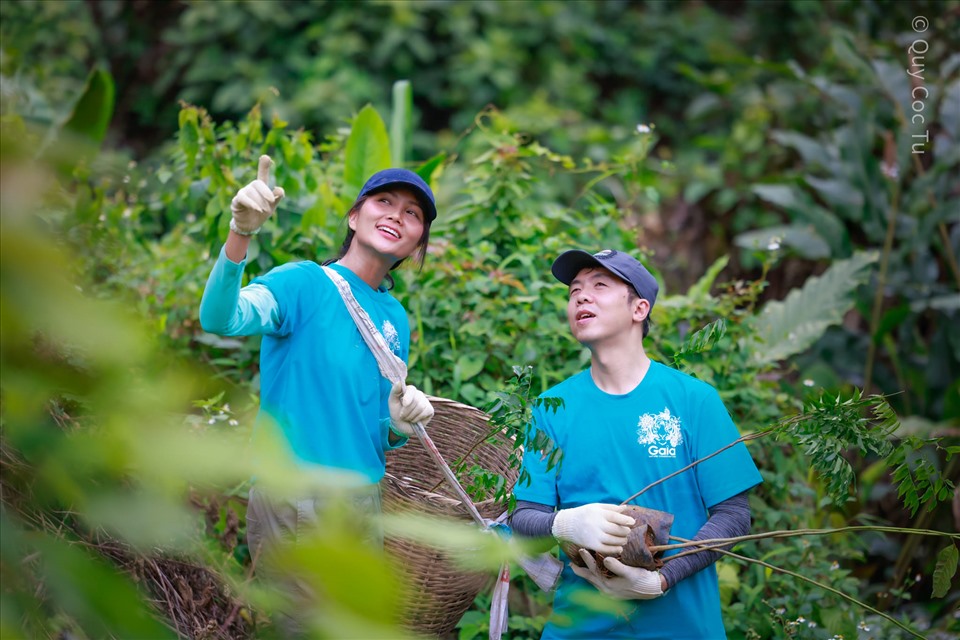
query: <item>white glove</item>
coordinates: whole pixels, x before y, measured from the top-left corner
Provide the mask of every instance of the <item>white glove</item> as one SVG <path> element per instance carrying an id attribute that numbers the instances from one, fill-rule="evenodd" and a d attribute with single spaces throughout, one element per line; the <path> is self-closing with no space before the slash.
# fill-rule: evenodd
<path id="1" fill-rule="evenodd" d="M 274 213 L 279 202 L 285 196 L 283 188 L 276 187 L 271 191 L 267 184 L 272 163 L 270 157 L 262 154 L 258 161 L 258 178 L 240 189 L 231 202 L 232 218 L 230 224 L 230 229 L 241 235 L 249 236 L 257 233 L 265 220 Z"/>
<path id="2" fill-rule="evenodd" d="M 623 599 L 650 600 L 663 595 L 660 571 L 651 571 L 638 567 L 633 567 L 625 565 L 617 559 L 612 557 L 603 558 L 605 567 L 616 575 L 611 578 L 604 577 L 600 572 L 592 555 L 586 551 L 581 549 L 579 554 L 587 566 L 583 568 L 571 563 L 571 568 L 577 575 L 593 584 L 597 589 L 614 598 Z"/>
<path id="3" fill-rule="evenodd" d="M 591 503 L 579 507 L 558 511 L 552 527 L 552 534 L 556 539 L 608 555 L 617 555 L 621 553 L 635 520 L 621 512 L 622 507 L 618 505 L 598 503 Z"/>
<path id="4" fill-rule="evenodd" d="M 401 383 L 395 383 L 391 390 L 388 402 L 392 429 L 399 434 L 409 437 L 414 435 L 413 423 L 419 422 L 425 425 L 434 417 L 434 409 L 424 393 L 412 385 L 405 385 Z"/>

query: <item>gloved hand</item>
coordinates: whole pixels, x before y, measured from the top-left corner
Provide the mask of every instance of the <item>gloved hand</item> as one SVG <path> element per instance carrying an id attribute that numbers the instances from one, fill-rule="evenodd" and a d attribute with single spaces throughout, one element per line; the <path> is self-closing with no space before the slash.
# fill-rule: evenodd
<path id="1" fill-rule="evenodd" d="M 599 503 L 591 503 L 579 507 L 561 510 L 557 513 L 552 529 L 552 534 L 556 539 L 599 552 L 606 555 L 617 555 L 621 553 L 635 519 L 621 513 L 622 506 Z"/>
<path id="2" fill-rule="evenodd" d="M 612 557 L 603 558 L 605 567 L 616 575 L 612 578 L 607 578 L 602 575 L 592 555 L 581 548 L 580 555 L 587 567 L 583 568 L 571 563 L 571 568 L 577 575 L 593 584 L 597 589 L 612 597 L 620 599 L 650 600 L 663 595 L 660 571 L 651 571 L 638 567 L 632 567 L 624 564 L 617 559 Z"/>
<path id="3" fill-rule="evenodd" d="M 434 414 L 434 409 L 424 393 L 412 385 L 405 385 L 401 383 L 395 383 L 391 390 L 388 402 L 392 429 L 399 434 L 409 437 L 414 435 L 413 423 L 419 422 L 425 425 L 431 420 Z"/>
<path id="4" fill-rule="evenodd" d="M 248 236 L 256 234 L 265 220 L 274 213 L 279 202 L 285 196 L 283 188 L 276 187 L 271 191 L 267 184 L 272 163 L 270 157 L 262 154 L 258 161 L 258 178 L 240 189 L 231 202 L 232 217 L 229 228 L 240 235 Z"/>

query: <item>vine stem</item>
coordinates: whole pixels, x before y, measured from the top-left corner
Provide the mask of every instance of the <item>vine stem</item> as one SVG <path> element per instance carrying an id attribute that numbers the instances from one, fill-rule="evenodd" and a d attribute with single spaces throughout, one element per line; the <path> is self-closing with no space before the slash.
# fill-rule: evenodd
<path id="1" fill-rule="evenodd" d="M 908 533 L 914 535 L 943 536 L 960 540 L 960 534 L 952 534 L 940 531 L 924 529 L 912 529 L 897 527 L 866 525 L 855 525 L 831 529 L 812 529 L 780 530 L 727 538 L 706 539 L 689 541 L 682 538 L 670 537 L 671 540 L 682 540 L 679 544 L 661 545 L 655 545 L 648 547 L 652 553 L 677 549 L 688 549 L 688 550 L 663 558 L 664 562 L 702 551 L 714 550 L 740 542 L 768 538 L 783 538 L 807 535 L 829 535 L 839 533 L 859 531 L 875 531 L 891 533 Z"/>
<path id="2" fill-rule="evenodd" d="M 467 452 L 458 457 L 457 461 L 455 461 L 455 465 L 463 461 L 467 460 L 468 456 L 480 445 L 499 433 L 506 433 L 505 429 L 500 425 L 495 426 L 484 436 L 471 445 Z M 430 494 L 434 492 L 443 484 L 444 480 L 441 478 L 434 486 L 429 489 Z"/>
<path id="3" fill-rule="evenodd" d="M 899 181 L 893 184 L 893 195 L 890 210 L 887 229 L 881 256 L 880 269 L 876 286 L 870 321 L 870 338 L 865 368 L 863 390 L 868 394 L 872 381 L 873 371 L 877 348 L 877 342 L 875 336 L 879 326 L 881 312 L 885 295 L 884 290 L 886 286 L 888 266 L 895 236 L 896 223 L 899 211 L 900 185 Z"/>
<path id="4" fill-rule="evenodd" d="M 716 548 L 715 551 L 747 563 L 757 564 L 771 570 L 779 572 L 812 584 L 825 590 L 882 617 L 913 636 L 925 640 L 923 636 L 889 615 L 872 607 L 841 591 L 818 581 L 795 572 L 772 565 L 766 562 L 738 554 L 724 549 Z M 687 539 L 683 542 L 692 542 Z M 684 539 L 674 538 L 680 540 Z"/>
<path id="5" fill-rule="evenodd" d="M 725 446 L 710 454 L 697 460 L 690 464 L 650 484 L 621 502 L 620 505 L 625 505 L 655 486 L 671 478 L 680 474 L 702 462 L 707 460 L 740 443 L 750 441 L 770 434 L 779 429 L 781 425 L 766 430 L 744 435 Z"/>

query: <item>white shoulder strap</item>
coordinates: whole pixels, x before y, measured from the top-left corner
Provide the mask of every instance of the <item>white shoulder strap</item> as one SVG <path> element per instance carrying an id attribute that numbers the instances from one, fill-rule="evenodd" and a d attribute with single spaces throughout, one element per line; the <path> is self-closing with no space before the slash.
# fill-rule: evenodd
<path id="1" fill-rule="evenodd" d="M 404 382 L 407 375 L 407 368 L 405 363 L 389 349 L 385 340 L 370 318 L 368 313 L 358 303 L 345 279 L 333 269 L 327 266 L 322 266 L 324 273 L 333 281 L 345 303 L 348 311 L 355 322 L 361 334 L 377 361 L 381 374 L 393 383 Z"/>

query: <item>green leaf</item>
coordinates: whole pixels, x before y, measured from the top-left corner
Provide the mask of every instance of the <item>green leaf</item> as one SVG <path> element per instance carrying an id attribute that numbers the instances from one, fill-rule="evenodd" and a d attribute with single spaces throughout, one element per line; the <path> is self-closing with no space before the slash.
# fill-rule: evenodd
<path id="1" fill-rule="evenodd" d="M 729 562 L 718 562 L 717 565 L 721 603 L 725 606 L 729 606 L 734 596 L 739 592 L 741 585 L 737 568 L 735 565 Z"/>
<path id="2" fill-rule="evenodd" d="M 418 167 L 415 171 L 423 180 L 430 184 L 436 172 L 446 159 L 446 153 L 442 152 L 435 155 Z"/>
<path id="3" fill-rule="evenodd" d="M 199 138 L 200 136 L 198 122 L 199 118 L 198 110 L 194 107 L 184 107 L 179 114 L 179 141 L 181 149 L 185 157 L 188 173 L 193 173 L 196 162 L 196 157 L 199 151 Z"/>
<path id="4" fill-rule="evenodd" d="M 814 165 L 823 168 L 832 168 L 836 163 L 836 158 L 821 142 L 794 131 L 783 130 L 771 131 L 771 136 L 774 140 L 782 145 L 791 147 L 799 153 L 803 160 L 805 165 Z"/>
<path id="5" fill-rule="evenodd" d="M 829 257 L 831 253 L 830 245 L 811 226 L 794 224 L 795 225 L 782 225 L 760 229 L 739 234 L 734 241 L 736 245 L 749 250 L 773 250 L 782 244 L 792 247 L 804 258 L 815 260 Z"/>
<path id="6" fill-rule="evenodd" d="M 346 144 L 344 177 L 345 187 L 348 194 L 355 194 L 359 193 L 365 181 L 375 172 L 391 167 L 390 145 L 384 122 L 375 109 L 369 104 L 362 108 L 354 120 L 349 137 Z"/>
<path id="7" fill-rule="evenodd" d="M 688 337 L 678 352 L 674 357 L 675 362 L 679 363 L 679 360 L 691 354 L 698 353 L 711 349 L 726 333 L 726 321 L 722 318 L 708 324 Z"/>
<path id="8" fill-rule="evenodd" d="M 305 233 L 314 228 L 325 228 L 327 221 L 327 212 L 337 207 L 336 198 L 331 189 L 329 184 L 325 181 L 318 186 L 319 195 L 315 202 L 305 211 L 301 221 L 301 230 Z"/>
<path id="9" fill-rule="evenodd" d="M 801 204 L 799 190 L 792 186 L 779 184 L 760 184 L 752 187 L 752 191 L 764 201 L 777 205 L 785 209 L 793 209 Z"/>
<path id="10" fill-rule="evenodd" d="M 115 86 L 111 74 L 105 70 L 95 69 L 90 74 L 87 79 L 84 91 L 74 106 L 72 113 L 63 126 L 63 130 L 87 138 L 99 146 L 105 137 L 114 110 Z"/>
<path id="11" fill-rule="evenodd" d="M 830 179 L 819 178 L 808 175 L 803 178 L 812 188 L 816 189 L 827 202 L 836 206 L 853 210 L 858 214 L 864 200 L 862 192 L 846 181 L 838 178 Z"/>
<path id="12" fill-rule="evenodd" d="M 464 355 L 458 358 L 456 365 L 460 373 L 460 380 L 465 381 L 470 379 L 477 375 L 483 368 L 486 361 L 486 356 L 482 354 L 479 357 Z"/>
<path id="13" fill-rule="evenodd" d="M 393 84 L 393 108 L 391 116 L 390 138 L 391 160 L 393 166 L 398 167 L 402 166 L 409 155 L 412 135 L 412 86 L 408 80 L 399 80 Z"/>
<path id="14" fill-rule="evenodd" d="M 781 184 L 759 184 L 752 188 L 755 194 L 763 200 L 786 210 L 790 215 L 795 225 L 809 225 L 829 245 L 833 255 L 837 257 L 849 255 L 849 236 L 843 224 L 836 214 L 818 205 L 809 194 L 793 185 Z"/>
<path id="15" fill-rule="evenodd" d="M 728 264 L 729 260 L 729 255 L 724 255 L 719 258 L 710 266 L 705 274 L 692 286 L 688 292 L 688 297 L 696 299 L 707 296 L 715 281 L 718 276 Z"/>
<path id="16" fill-rule="evenodd" d="M 834 263 L 823 275 L 809 278 L 800 289 L 792 290 L 783 301 L 772 301 L 766 304 L 761 312 L 750 321 L 754 337 L 760 344 L 751 355 L 756 363 L 772 363 L 802 352 L 813 344 L 829 326 L 841 323 L 844 314 L 853 306 L 853 295 L 857 287 L 867 280 L 869 266 L 877 260 L 876 252 L 858 253 L 852 258 Z"/>
<path id="17" fill-rule="evenodd" d="M 954 544 L 950 544 L 939 552 L 935 569 L 933 573 L 933 587 L 932 596 L 936 598 L 943 598 L 949 591 L 953 577 L 956 573 L 958 564 L 958 549 Z"/>

